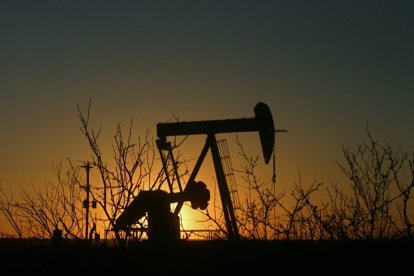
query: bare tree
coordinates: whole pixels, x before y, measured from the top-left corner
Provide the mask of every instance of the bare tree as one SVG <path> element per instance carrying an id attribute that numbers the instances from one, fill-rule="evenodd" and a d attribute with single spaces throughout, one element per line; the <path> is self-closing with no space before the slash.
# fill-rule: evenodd
<path id="1" fill-rule="evenodd" d="M 19 217 L 17 205 L 16 207 L 12 190 L 8 195 L 3 189 L 0 185 L 0 191 L 2 198 L 0 202 L 0 210 L 8 222 L 19 238 L 23 238 L 23 231 L 22 227 L 21 220 Z"/>
<path id="2" fill-rule="evenodd" d="M 367 128 L 368 141 L 359 143 L 354 151 L 343 146 L 344 164 L 337 162 L 339 167 L 349 180 L 350 187 L 333 185 L 325 189 L 328 195 L 317 201 L 313 198 L 325 184 L 315 181 L 306 189 L 299 174 L 299 180 L 288 195 L 284 192 L 277 194 L 272 193 L 269 184 L 260 180 L 255 170 L 259 163 L 259 158 L 248 156 L 239 142 L 240 153 L 246 164 L 238 172 L 243 174 L 242 179 L 249 192 L 237 216 L 242 235 L 246 238 L 257 239 L 371 239 L 413 238 L 413 226 L 409 213 L 414 183 L 413 159 L 408 159 L 408 155 L 399 150 L 395 151 L 390 145 L 383 146 L 373 139 Z M 272 221 L 271 214 L 277 214 Z"/>
<path id="3" fill-rule="evenodd" d="M 368 141 L 357 144 L 355 150 L 343 147 L 344 163 L 336 162 L 349 181 L 350 186 L 342 185 L 340 189 L 337 184 L 327 188 L 328 197 L 317 204 L 308 202 L 315 225 L 321 239 L 391 239 L 412 238 L 413 234 L 409 211 L 410 201 L 414 184 L 413 161 L 408 159 L 408 155 L 399 150 L 395 151 L 390 145 L 383 146 L 376 142 L 367 128 Z"/>
<path id="4" fill-rule="evenodd" d="M 74 238 L 80 238 L 82 217 L 80 195 L 80 191 L 77 187 L 77 178 L 76 171 L 67 171 L 67 175 L 63 176 L 62 167 L 62 163 L 54 164 L 54 171 L 58 181 L 53 183 L 48 181 L 44 183 L 42 189 L 32 183 L 31 189 L 21 189 L 18 199 L 14 199 L 12 190 L 9 197 L 2 189 L 2 195 L 6 202 L 2 204 L 2 210 L 13 229 L 19 238 L 29 237 L 42 238 L 52 238 L 55 229 L 64 228 L 66 236 Z"/>
<path id="5" fill-rule="evenodd" d="M 412 237 L 412 223 L 409 218 L 408 207 L 412 189 L 414 185 L 413 178 L 413 160 L 408 160 L 408 155 L 398 150 L 394 152 L 393 148 L 389 145 L 385 146 L 380 145 L 372 136 L 367 128 L 368 141 L 358 144 L 355 151 L 343 147 L 343 152 L 345 159 L 345 164 L 337 162 L 341 169 L 350 181 L 351 187 L 351 195 L 347 198 L 343 197 L 352 211 L 347 213 L 353 216 L 346 216 L 354 229 L 352 230 L 354 238 L 367 238 L 372 239 L 393 238 L 405 236 Z M 412 180 L 404 182 L 404 170 L 407 166 L 407 162 L 410 167 L 410 171 L 408 176 Z"/>
<path id="6" fill-rule="evenodd" d="M 240 170 L 236 170 L 236 172 L 241 173 L 244 184 L 244 187 L 247 192 L 244 196 L 244 202 L 237 214 L 241 235 L 246 238 L 259 239 L 268 239 L 269 237 L 271 215 L 273 212 L 278 200 L 272 192 L 268 183 L 264 182 L 257 176 L 256 169 L 260 161 L 259 156 L 253 157 L 248 156 L 239 140 L 236 138 L 236 142 L 239 148 L 239 154 L 244 161 L 244 164 Z"/>
<path id="7" fill-rule="evenodd" d="M 114 228 L 116 219 L 144 187 L 145 183 L 148 187 L 153 188 L 157 182 L 162 181 L 162 171 L 154 172 L 156 151 L 154 144 L 150 139 L 150 131 L 147 130 L 145 137 L 133 139 L 133 120 L 131 120 L 129 127 L 125 133 L 120 124 L 118 124 L 114 138 L 114 143 L 112 147 L 113 156 L 106 159 L 102 152 L 99 140 L 101 129 L 96 130 L 90 127 L 90 111 L 91 103 L 90 101 L 87 110 L 83 113 L 78 104 L 78 113 L 81 124 L 80 127 L 82 133 L 88 141 L 92 154 L 92 164 L 95 166 L 99 173 L 101 187 L 95 189 L 92 193 L 93 198 L 101 208 L 103 212 L 103 216 L 102 220 L 106 233 Z M 129 232 L 125 231 L 123 237 L 118 231 L 114 231 L 116 239 L 121 242 L 128 238 Z M 146 219 L 137 222 L 137 228 L 145 229 Z M 141 238 L 144 232 L 138 232 L 137 238 Z M 112 164 L 108 160 L 112 160 Z"/>
<path id="8" fill-rule="evenodd" d="M 67 158 L 68 169 L 64 172 L 62 164 L 54 165 L 56 182 L 46 182 L 42 188 L 32 185 L 31 191 L 25 189 L 21 191 L 19 200 L 14 200 L 11 193 L 10 197 L 2 190 L 2 211 L 20 238 L 26 235 L 43 238 L 52 237 L 55 229 L 62 229 L 63 237 L 85 240 L 90 239 L 83 230 L 87 227 L 91 232 L 97 230 L 97 224 L 103 225 L 103 232 L 110 233 L 113 228 L 115 220 L 134 198 L 144 187 L 144 183 L 152 189 L 158 183 L 162 183 L 163 179 L 162 171 L 154 172 L 156 158 L 154 143 L 150 142 L 150 131 L 147 131 L 145 137 L 134 138 L 133 131 L 134 126 L 132 119 L 126 133 L 118 123 L 112 148 L 112 156 L 104 156 L 100 143 L 101 127 L 97 131 L 91 127 L 90 121 L 91 101 L 89 101 L 86 111 L 77 106 L 81 132 L 87 140 L 92 154 L 91 161 L 94 170 L 98 170 L 101 183 L 97 183 L 89 190 L 91 199 L 89 203 L 83 200 L 85 193 L 85 174 L 81 166 L 74 166 L 71 160 Z M 89 208 L 90 204 L 97 205 L 100 209 L 101 217 L 92 218 L 88 222 L 84 211 L 85 207 Z M 115 231 L 114 235 L 118 242 L 123 242 L 129 233 L 127 230 L 124 236 Z M 138 222 L 138 226 L 142 226 L 146 223 L 145 219 Z"/>

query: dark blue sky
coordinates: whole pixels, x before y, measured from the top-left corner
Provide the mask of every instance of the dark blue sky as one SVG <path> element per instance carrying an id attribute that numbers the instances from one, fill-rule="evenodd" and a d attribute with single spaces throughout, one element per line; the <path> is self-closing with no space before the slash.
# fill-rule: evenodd
<path id="1" fill-rule="evenodd" d="M 134 117 L 138 133 L 154 127 L 157 122 L 172 121 L 176 117 L 182 120 L 224 119 L 254 116 L 253 107 L 259 100 L 267 103 L 272 111 L 277 128 L 287 128 L 288 132 L 277 137 L 278 174 L 281 185 L 289 185 L 296 180 L 298 171 L 309 181 L 316 179 L 335 182 L 341 174 L 334 160 L 341 160 L 341 146 L 352 146 L 366 138 L 366 125 L 380 142 L 401 146 L 403 151 L 414 152 L 412 114 L 414 79 L 414 22 L 412 1 L 291 1 L 6 1 L 0 2 L 0 125 L 1 131 L 0 162 L 0 180 L 3 185 L 26 184 L 32 179 L 40 180 L 47 170 L 25 169 L 50 167 L 52 162 L 68 157 L 78 160 L 89 159 L 86 142 L 79 131 L 76 104 L 86 105 L 92 96 L 94 125 L 103 127 L 103 136 L 111 140 L 117 122 L 127 122 Z M 249 146 L 253 154 L 261 155 L 256 136 L 239 136 Z"/>

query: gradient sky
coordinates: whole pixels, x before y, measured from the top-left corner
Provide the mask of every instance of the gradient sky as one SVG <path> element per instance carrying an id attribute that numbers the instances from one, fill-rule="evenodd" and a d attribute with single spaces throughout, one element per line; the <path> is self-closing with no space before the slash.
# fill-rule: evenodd
<path id="1" fill-rule="evenodd" d="M 367 125 L 375 138 L 384 144 L 390 143 L 406 152 L 414 152 L 413 106 L 414 94 L 414 1 L 102 1 L 1 1 L 0 6 L 0 127 L 1 131 L 0 160 L 0 184 L 7 187 L 23 187 L 33 181 L 39 185 L 49 176 L 52 163 L 69 157 L 75 162 L 89 159 L 88 146 L 79 129 L 76 104 L 86 107 L 92 97 L 92 121 L 95 126 L 101 126 L 104 145 L 109 149 L 117 121 L 127 125 L 133 117 L 137 134 L 151 128 L 155 137 L 155 123 L 178 119 L 188 121 L 197 120 L 254 117 L 253 108 L 259 100 L 269 105 L 277 128 L 285 128 L 289 132 L 276 135 L 278 186 L 288 189 L 301 173 L 304 182 L 320 181 L 337 183 L 342 175 L 334 160 L 342 160 L 341 146 L 351 147 L 365 139 Z M 257 134 L 239 134 L 240 139 L 252 155 L 262 156 Z M 228 143 L 233 143 L 235 135 L 229 135 Z M 263 177 L 271 178 L 270 167 Z M 239 163 L 233 160 L 233 166 L 237 168 Z"/>

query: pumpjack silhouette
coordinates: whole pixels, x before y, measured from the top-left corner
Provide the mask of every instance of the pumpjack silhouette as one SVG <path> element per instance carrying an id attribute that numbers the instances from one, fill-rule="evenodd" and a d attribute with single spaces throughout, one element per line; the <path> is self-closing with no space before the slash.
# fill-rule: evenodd
<path id="1" fill-rule="evenodd" d="M 211 196 L 206 184 L 195 179 L 209 150 L 211 151 L 227 229 L 227 239 L 232 240 L 239 240 L 240 238 L 233 206 L 217 143 L 216 134 L 221 133 L 246 132 L 258 132 L 262 148 L 265 163 L 268 164 L 272 155 L 275 142 L 275 132 L 283 132 L 287 130 L 276 130 L 270 108 L 264 103 L 259 101 L 254 108 L 255 117 L 251 118 L 216 120 L 164 123 L 157 123 L 157 138 L 156 143 L 160 154 L 169 187 L 170 193 L 162 190 L 141 191 L 115 221 L 115 230 L 127 229 L 148 214 L 148 239 L 158 241 L 180 240 L 179 214 L 184 202 L 190 201 L 193 209 L 206 209 Z M 171 158 L 175 165 L 171 144 L 166 138 L 170 136 L 187 136 L 189 135 L 207 135 L 206 141 L 193 170 L 184 188 L 179 180 L 177 168 L 174 166 L 179 192 L 175 193 L 167 169 L 167 162 L 163 152 L 168 151 L 167 158 Z M 170 203 L 177 203 L 173 212 L 170 207 Z"/>

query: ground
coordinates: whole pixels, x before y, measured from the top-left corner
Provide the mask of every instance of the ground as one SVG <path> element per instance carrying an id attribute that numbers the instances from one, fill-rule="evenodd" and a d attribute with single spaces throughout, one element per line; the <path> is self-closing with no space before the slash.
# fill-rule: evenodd
<path id="1" fill-rule="evenodd" d="M 142 242 L 131 244 L 126 248 L 122 248 L 105 245 L 91 246 L 68 244 L 35 243 L 12 241 L 1 241 L 1 266 L 4 271 L 14 271 L 18 274 L 77 275 L 221 275 L 277 275 L 289 273 L 295 275 L 304 274 L 321 275 L 407 275 L 406 271 L 414 271 L 411 263 L 414 246 L 414 241 L 261 241 L 244 241 L 240 242 L 216 241 L 182 241 L 172 244 L 155 244 L 148 242 Z"/>

